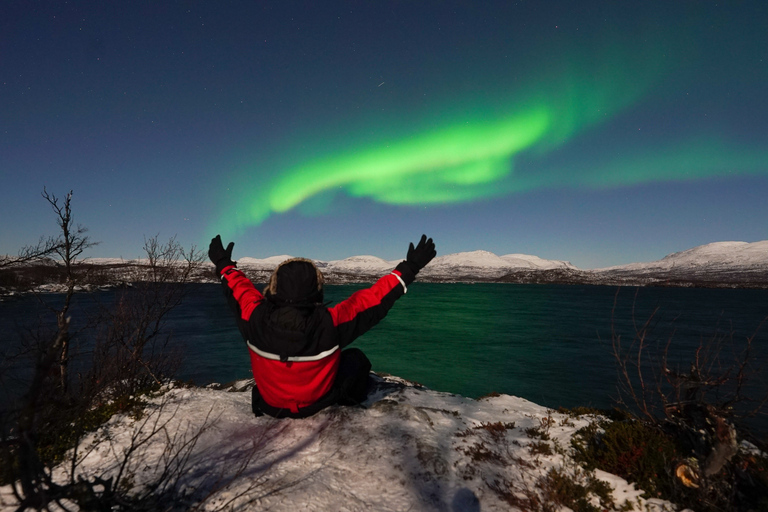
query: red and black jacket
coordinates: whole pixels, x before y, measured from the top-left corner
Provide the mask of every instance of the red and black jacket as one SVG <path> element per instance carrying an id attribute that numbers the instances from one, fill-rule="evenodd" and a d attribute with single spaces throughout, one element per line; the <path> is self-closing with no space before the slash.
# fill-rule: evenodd
<path id="1" fill-rule="evenodd" d="M 407 263 L 403 261 L 389 274 L 381 278 L 369 288 L 357 291 L 347 299 L 332 307 L 315 304 L 305 305 L 279 305 L 266 298 L 236 266 L 225 267 L 220 274 L 229 303 L 238 318 L 238 327 L 248 345 L 255 382 L 263 399 L 273 407 L 289 409 L 294 412 L 313 403 L 330 391 L 336 376 L 341 350 L 384 318 L 396 300 L 403 295 L 416 276 Z"/>

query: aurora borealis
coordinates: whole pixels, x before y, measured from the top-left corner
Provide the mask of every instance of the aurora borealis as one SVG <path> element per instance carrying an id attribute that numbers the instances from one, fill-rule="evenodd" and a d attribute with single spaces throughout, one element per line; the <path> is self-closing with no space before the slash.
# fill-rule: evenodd
<path id="1" fill-rule="evenodd" d="M 546 186 L 541 179 L 532 181 L 528 177 L 514 178 L 514 157 L 522 151 L 548 152 L 564 144 L 579 131 L 609 119 L 640 98 L 660 75 L 660 65 L 643 52 L 633 56 L 628 44 L 617 41 L 616 45 L 625 44 L 626 49 L 615 45 L 609 53 L 599 48 L 569 50 L 563 58 L 568 66 L 552 65 L 556 68 L 566 68 L 499 94 L 494 109 L 478 109 L 483 115 L 460 117 L 444 116 L 433 127 L 402 137 L 365 144 L 317 157 L 277 171 L 268 184 L 260 184 L 255 193 L 247 194 L 235 209 L 228 210 L 220 224 L 227 225 L 227 219 L 236 219 L 235 228 L 257 225 L 272 215 L 286 212 L 318 194 L 338 190 L 352 197 L 367 197 L 379 202 L 394 205 L 423 205 L 468 202 Z M 504 116 L 504 110 L 516 111 Z"/>
<path id="2" fill-rule="evenodd" d="M 532 112 L 531 114 L 480 127 L 462 125 L 451 127 L 423 136 L 388 144 L 383 147 L 310 163 L 279 176 L 263 204 L 276 213 L 286 212 L 314 194 L 337 187 L 342 187 L 351 195 L 357 197 L 371 197 L 381 202 L 393 204 L 425 204 L 472 200 L 492 193 L 488 186 L 507 175 L 510 170 L 510 157 L 534 143 L 546 130 L 549 118 L 545 112 Z M 256 222 L 264 219 L 258 210 L 254 216 Z"/>
<path id="3" fill-rule="evenodd" d="M 301 255 L 327 260 L 368 253 L 393 260 L 423 231 L 437 240 L 440 254 L 478 249 L 565 259 L 585 268 L 653 259 L 711 241 L 766 239 L 768 182 L 768 100 L 763 90 L 768 78 L 768 8 L 757 2 L 721 5 L 713 3 L 518 2 L 324 3 L 172 2 L 160 8 L 147 1 L 120 7 L 85 1 L 76 5 L 41 3 L 31 10 L 16 2 L 4 7 L 0 163 L 6 182 L 0 214 L 20 221 L 3 225 L 0 252 L 12 252 L 53 228 L 38 194 L 44 186 L 59 193 L 74 188 L 77 217 L 100 242 L 96 256 L 136 256 L 143 236 L 158 233 L 202 246 L 216 232 L 235 241 L 238 256 Z"/>

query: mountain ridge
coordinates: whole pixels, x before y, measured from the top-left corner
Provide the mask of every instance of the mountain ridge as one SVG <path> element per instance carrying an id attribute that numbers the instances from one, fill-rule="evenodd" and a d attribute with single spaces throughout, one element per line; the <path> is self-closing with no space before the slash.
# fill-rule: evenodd
<path id="1" fill-rule="evenodd" d="M 685 263 L 690 265 L 729 264 L 741 266 L 768 265 L 768 240 L 755 242 L 737 242 L 733 241 L 715 242 L 668 254 L 660 259 L 647 262 L 637 262 L 593 269 L 581 269 L 564 260 L 551 260 L 521 253 L 498 255 L 486 250 L 467 251 L 436 256 L 425 270 L 436 267 L 461 266 L 481 268 L 528 268 L 546 270 L 560 268 L 591 272 L 598 272 L 618 270 L 633 270 L 641 268 L 669 268 L 677 264 Z M 403 260 L 388 260 L 372 255 L 357 255 L 337 260 L 312 260 L 320 266 L 342 268 L 347 264 L 357 267 L 366 265 L 380 267 L 395 265 Z M 250 266 L 276 265 L 292 256 L 285 255 L 262 258 L 242 257 L 237 262 Z"/>
<path id="2" fill-rule="evenodd" d="M 755 242 L 716 242 L 673 253 L 655 261 L 635 263 L 595 269 L 579 269 L 567 261 L 543 259 L 537 256 L 521 254 L 508 254 L 500 256 L 485 250 L 468 251 L 438 256 L 419 273 L 419 281 L 440 283 L 583 284 L 588 285 L 747 288 L 768 288 L 768 240 Z M 392 271 L 402 260 L 387 260 L 371 255 L 359 255 L 332 261 L 313 260 L 324 275 L 326 284 L 369 283 Z M 98 268 L 103 280 L 98 286 L 133 282 L 140 279 L 146 260 L 127 260 L 110 258 L 85 259 L 80 264 Z M 240 257 L 237 265 L 256 283 L 266 283 L 277 265 L 292 256 L 282 255 L 265 258 Z M 216 282 L 211 263 L 205 262 L 203 268 L 193 277 L 195 282 Z M 56 291 L 58 285 L 51 285 L 46 281 L 37 285 Z M 49 267 L 58 265 L 53 260 L 37 263 Z M 5 291 L 0 286 L 0 295 L 14 292 L 12 287 Z M 18 272 L 17 267 L 6 272 Z"/>
<path id="3" fill-rule="evenodd" d="M 581 284 L 643 286 L 724 287 L 768 288 L 768 240 L 755 242 L 716 242 L 669 254 L 658 260 L 594 269 L 581 269 L 564 260 L 547 260 L 534 255 L 517 254 L 497 255 L 489 251 L 477 250 L 437 256 L 419 275 L 419 280 L 429 282 L 489 282 Z M 395 267 L 401 260 L 388 261 L 375 256 L 365 255 L 330 261 L 313 260 L 326 276 L 327 283 L 370 282 Z M 265 262 L 274 262 L 274 257 L 263 260 L 241 258 L 240 265 L 244 270 L 267 272 L 273 270 Z"/>

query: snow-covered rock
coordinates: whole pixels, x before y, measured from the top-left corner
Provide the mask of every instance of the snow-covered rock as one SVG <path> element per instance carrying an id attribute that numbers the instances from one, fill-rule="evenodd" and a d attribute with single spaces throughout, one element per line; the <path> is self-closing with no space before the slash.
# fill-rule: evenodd
<path id="1" fill-rule="evenodd" d="M 205 388 L 171 388 L 163 395 L 152 399 L 141 417 L 116 416 L 83 441 L 77 474 L 107 478 L 116 475 L 125 453 L 134 450 L 122 476 L 136 491 L 154 481 L 169 463 L 179 475 L 179 480 L 164 499 L 193 504 L 204 499 L 201 510 L 221 508 L 260 510 L 471 511 L 509 511 L 512 493 L 539 492 L 535 483 L 554 467 L 573 472 L 575 465 L 560 447 L 568 447 L 571 436 L 591 419 L 557 413 L 521 398 L 503 395 L 476 400 L 426 389 L 393 377 L 377 378 L 377 387 L 362 407 L 331 407 L 307 419 L 297 420 L 252 416 L 248 388 L 239 382 L 235 392 Z M 614 475 L 597 471 L 596 477 L 612 485 L 616 508 L 629 501 L 635 510 L 674 510 L 668 502 L 642 500 L 640 491 Z M 8 487 L 0 488 L 0 505 L 12 511 L 14 502 Z M 54 480 L 66 480 L 71 465 L 65 463 L 54 470 Z"/>

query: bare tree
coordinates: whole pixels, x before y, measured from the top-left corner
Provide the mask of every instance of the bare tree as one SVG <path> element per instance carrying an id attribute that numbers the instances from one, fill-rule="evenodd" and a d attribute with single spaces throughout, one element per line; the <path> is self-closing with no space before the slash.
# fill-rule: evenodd
<path id="1" fill-rule="evenodd" d="M 3 285 L 25 289 L 25 280 L 18 275 L 31 265 L 40 264 L 51 260 L 53 256 L 58 255 L 63 249 L 64 236 L 59 236 L 40 237 L 36 244 L 22 247 L 15 256 L 5 255 L 0 255 L 0 269 Z M 58 199 L 44 191 L 43 196 L 59 210 L 61 214 L 66 214 L 69 209 L 70 218 L 66 223 L 71 224 L 71 210 L 68 205 L 58 206 Z M 71 203 L 71 190 L 64 202 Z"/>
<path id="2" fill-rule="evenodd" d="M 22 261 L 31 261 L 49 255 L 58 255 L 65 270 L 66 286 L 63 303 L 59 308 L 46 304 L 56 317 L 56 330 L 52 336 L 39 340 L 36 347 L 35 366 L 30 383 L 22 399 L 15 423 L 15 452 L 8 442 L 3 443 L 3 458 L 7 461 L 15 460 L 18 465 L 19 482 L 24 494 L 28 496 L 38 495 L 45 484 L 41 477 L 44 473 L 44 466 L 39 456 L 37 445 L 41 413 L 60 401 L 66 393 L 69 378 L 67 368 L 69 360 L 70 326 L 69 310 L 77 281 L 75 265 L 82 252 L 94 245 L 85 234 L 87 230 L 81 226 L 74 227 L 71 204 L 73 193 L 69 192 L 62 203 L 55 195 L 49 194 L 45 188 L 42 194 L 55 213 L 60 231 L 58 236 L 41 239 L 37 246 L 20 251 Z M 52 387 L 51 373 L 59 365 L 58 379 Z"/>
<path id="3" fill-rule="evenodd" d="M 49 256 L 57 251 L 60 248 L 58 239 L 41 237 L 36 245 L 26 246 L 21 249 L 16 257 L 5 255 L 0 256 L 0 269 L 27 264 Z"/>
<path id="4" fill-rule="evenodd" d="M 180 304 L 189 290 L 187 283 L 200 271 L 203 255 L 193 247 L 186 251 L 173 237 L 168 243 L 160 243 L 157 236 L 145 240 L 146 265 L 139 266 L 132 286 L 120 291 L 114 304 L 103 304 L 90 324 L 95 330 L 95 347 L 84 370 L 72 375 L 69 365 L 74 355 L 70 353 L 70 309 L 77 286 L 85 276 L 78 264 L 85 250 L 93 245 L 82 226 L 73 224 L 72 191 L 62 200 L 44 190 L 43 195 L 55 212 L 60 234 L 41 241 L 36 250 L 25 250 L 30 262 L 43 254 L 55 256 L 65 278 L 65 293 L 61 306 L 46 305 L 56 319 L 56 327 L 50 336 L 39 330 L 32 354 L 35 363 L 31 378 L 18 408 L 4 415 L 0 433 L 1 477 L 12 484 L 19 508 L 72 510 L 74 503 L 80 510 L 151 509 L 148 503 L 157 503 L 150 495 L 153 490 L 164 494 L 173 493 L 175 482 L 183 473 L 191 449 L 209 425 L 208 421 L 197 431 L 181 437 L 167 429 L 167 418 L 161 405 L 157 413 L 150 413 L 123 456 L 122 468 L 138 464 L 136 458 L 140 447 L 161 434 L 166 440 L 166 460 L 157 480 L 137 498 L 125 494 L 130 486 L 122 471 L 112 476 L 104 474 L 87 477 L 79 474 L 76 470 L 84 455 L 95 447 L 82 445 L 83 436 L 94 427 L 92 416 L 102 410 L 115 411 L 110 406 L 117 398 L 134 397 L 127 405 L 142 406 L 134 394 L 150 386 L 155 388 L 172 377 L 179 358 L 170 357 L 167 348 L 170 337 L 165 328 L 166 315 Z M 69 480 L 63 483 L 54 480 L 52 466 L 67 458 L 70 465 Z M 51 458 L 48 445 L 58 443 L 58 451 L 70 449 L 63 459 Z"/>
<path id="5" fill-rule="evenodd" d="M 62 389 L 66 390 L 68 382 L 69 349 L 70 345 L 67 316 L 79 277 L 76 272 L 76 265 L 84 251 L 95 245 L 86 234 L 88 229 L 79 224 L 75 225 L 72 213 L 72 201 L 73 191 L 68 192 L 61 204 L 55 195 L 48 193 L 45 188 L 42 195 L 49 204 L 55 214 L 57 223 L 60 229 L 59 236 L 48 239 L 44 244 L 50 251 L 58 256 L 59 262 L 64 268 L 64 272 L 66 289 L 62 306 L 54 311 L 56 315 L 58 332 L 51 350 L 59 355 L 60 381 Z"/>
<path id="6" fill-rule="evenodd" d="M 180 305 L 190 290 L 189 284 L 202 266 L 203 254 L 194 247 L 186 250 L 173 238 L 162 244 L 157 236 L 145 239 L 144 248 L 147 264 L 140 266 L 131 287 L 120 290 L 116 295 L 114 303 L 101 304 L 95 321 L 99 330 L 89 379 L 108 391 L 113 396 L 120 396 L 158 385 L 164 380 L 174 375 L 181 358 L 168 347 L 171 335 L 165 328 L 168 314 Z"/>

